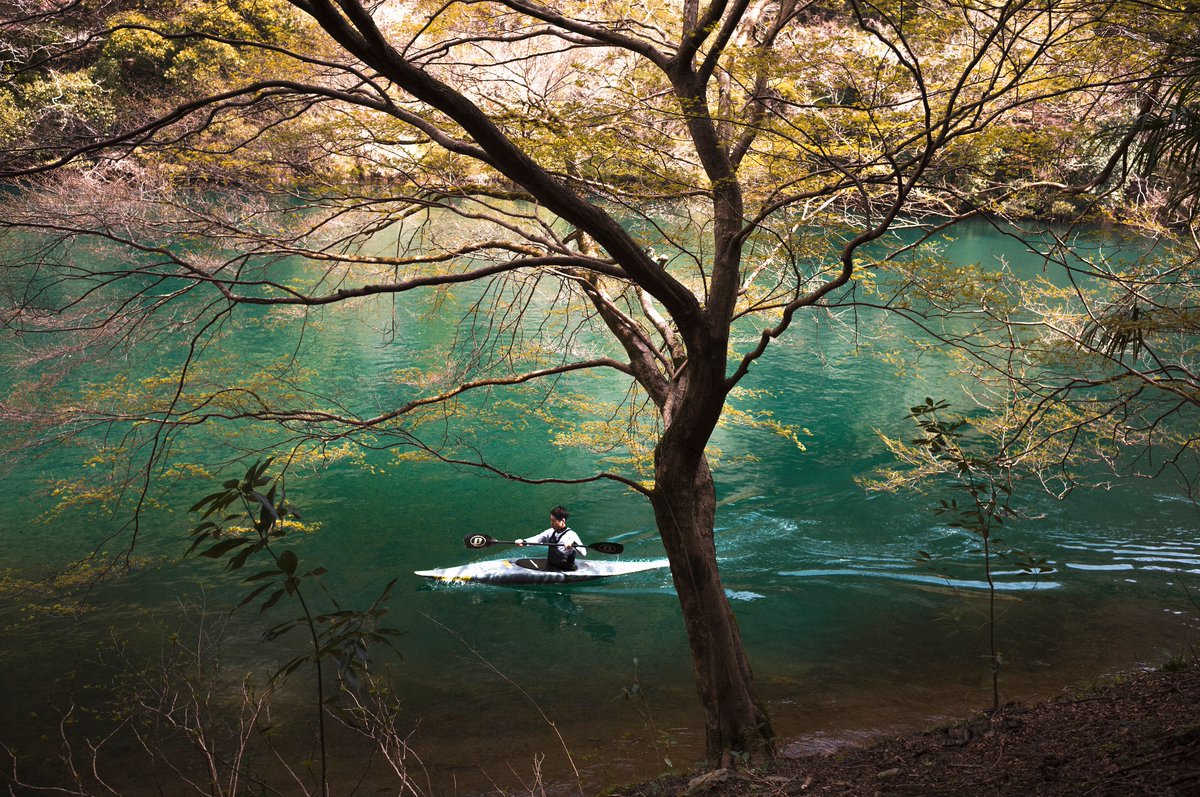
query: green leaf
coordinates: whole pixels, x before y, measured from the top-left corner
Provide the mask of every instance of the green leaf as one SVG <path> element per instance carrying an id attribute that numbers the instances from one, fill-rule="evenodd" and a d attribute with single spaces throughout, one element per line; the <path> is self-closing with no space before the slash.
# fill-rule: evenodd
<path id="1" fill-rule="evenodd" d="M 277 562 L 279 569 L 290 576 L 294 575 L 298 564 L 298 559 L 295 553 L 288 549 L 279 555 Z"/>
<path id="2" fill-rule="evenodd" d="M 351 610 L 341 610 L 333 612 L 327 613 L 318 616 L 314 619 L 319 622 L 328 622 L 353 618 L 359 616 L 361 613 Z"/>
<path id="3" fill-rule="evenodd" d="M 233 502 L 237 500 L 237 493 L 226 493 L 221 495 L 219 499 L 213 502 L 209 509 L 204 513 L 203 517 L 207 517 L 218 511 L 227 509 Z M 227 519 L 232 519 L 237 516 L 228 516 Z"/>
<path id="4" fill-rule="evenodd" d="M 291 660 L 273 674 L 269 679 L 273 682 L 280 682 L 284 680 L 296 671 L 301 666 L 310 660 L 310 656 L 304 655 L 295 658 Z"/>
<path id="5" fill-rule="evenodd" d="M 242 608 L 252 601 L 265 590 L 271 587 L 271 583 L 267 583 L 259 586 L 250 593 L 239 603 L 237 608 Z"/>
<path id="6" fill-rule="evenodd" d="M 267 458 L 267 459 L 252 466 L 247 472 L 243 484 L 245 490 L 251 491 L 256 487 L 260 487 L 271 481 L 263 476 L 265 472 L 272 462 L 274 458 Z"/>
<path id="7" fill-rule="evenodd" d="M 270 513 L 276 519 L 280 518 L 272 502 L 268 497 L 257 491 L 251 491 L 252 497 L 262 505 L 264 509 Z"/>
<path id="8" fill-rule="evenodd" d="M 205 543 L 208 538 L 206 534 L 197 538 L 188 549 L 185 554 L 185 557 L 192 555 L 195 550 L 203 544 Z"/>
<path id="9" fill-rule="evenodd" d="M 297 621 L 293 619 L 279 624 L 269 629 L 263 633 L 263 641 L 272 641 L 282 636 L 287 633 L 295 627 Z"/>
<path id="10" fill-rule="evenodd" d="M 243 583 L 247 583 L 264 579 L 265 578 L 272 578 L 278 575 L 279 571 L 277 570 L 272 570 L 268 571 L 263 571 L 247 577 L 243 579 Z"/>
<path id="11" fill-rule="evenodd" d="M 208 495 L 201 499 L 189 509 L 189 512 L 193 512 L 197 511 L 207 504 L 224 496 L 225 492 L 219 492 Z"/>
<path id="12" fill-rule="evenodd" d="M 260 608 L 260 613 L 269 609 L 276 605 L 285 593 L 285 589 L 279 589 L 273 593 L 263 604 Z"/>
<path id="13" fill-rule="evenodd" d="M 204 551 L 199 555 L 209 558 L 219 558 L 229 551 L 246 544 L 249 541 L 239 538 L 232 538 L 223 540 Z"/>
<path id="14" fill-rule="evenodd" d="M 230 560 L 228 567 L 232 570 L 237 570 L 244 566 L 249 557 L 261 550 L 264 545 L 260 542 L 247 547 Z"/>
<path id="15" fill-rule="evenodd" d="M 285 678 L 293 673 L 308 660 L 306 656 L 304 657 L 299 657 L 291 661 L 277 673 L 277 676 L 281 676 Z"/>

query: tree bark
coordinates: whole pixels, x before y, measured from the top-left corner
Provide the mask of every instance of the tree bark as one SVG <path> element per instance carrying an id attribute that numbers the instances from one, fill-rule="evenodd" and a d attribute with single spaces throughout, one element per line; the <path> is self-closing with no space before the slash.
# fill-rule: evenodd
<path id="1" fill-rule="evenodd" d="M 667 426 L 655 450 L 655 485 L 650 497 L 660 535 L 667 553 L 691 649 L 696 687 L 705 713 L 706 750 L 710 762 L 726 768 L 737 756 L 757 760 L 773 755 L 773 733 L 765 706 L 759 697 L 739 629 L 719 574 L 714 538 L 716 506 L 715 484 L 704 449 L 724 407 L 724 337 L 719 335 L 691 351 L 685 377 L 675 385 L 677 400 L 666 409 Z"/>
<path id="2" fill-rule="evenodd" d="M 741 640 L 740 631 L 718 572 L 713 532 L 715 516 L 715 485 L 705 456 L 689 463 L 676 455 L 668 443 L 659 447 L 656 465 L 657 483 L 651 500 L 668 557 L 691 648 L 696 687 L 705 713 L 706 752 L 711 762 L 727 767 L 743 753 L 753 760 L 771 756 L 773 733 L 765 707 L 757 694 L 751 668 Z"/>

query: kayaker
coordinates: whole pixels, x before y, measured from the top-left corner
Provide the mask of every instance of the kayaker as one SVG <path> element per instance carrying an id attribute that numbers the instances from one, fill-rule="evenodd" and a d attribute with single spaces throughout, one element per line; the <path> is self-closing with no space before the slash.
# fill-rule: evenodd
<path id="1" fill-rule="evenodd" d="M 550 510 L 550 528 L 533 537 L 513 540 L 518 547 L 533 544 L 548 544 L 547 565 L 550 570 L 571 571 L 578 569 L 575 560 L 577 551 L 586 557 L 586 551 L 579 536 L 567 526 L 568 510 L 560 505 Z"/>

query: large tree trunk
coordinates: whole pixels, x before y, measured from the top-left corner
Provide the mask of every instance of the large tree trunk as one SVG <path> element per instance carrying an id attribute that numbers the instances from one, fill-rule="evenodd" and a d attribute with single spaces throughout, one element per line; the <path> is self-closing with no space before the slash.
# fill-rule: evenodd
<path id="1" fill-rule="evenodd" d="M 714 483 L 705 455 L 691 456 L 670 444 L 669 434 L 656 452 L 656 484 L 652 500 L 660 533 L 668 554 L 692 652 L 695 680 L 706 718 L 706 749 L 711 762 L 728 767 L 737 755 L 744 754 L 755 760 L 771 755 L 773 734 L 765 707 L 757 695 L 753 675 L 741 641 L 740 632 L 718 572 L 713 534 L 716 504 Z"/>

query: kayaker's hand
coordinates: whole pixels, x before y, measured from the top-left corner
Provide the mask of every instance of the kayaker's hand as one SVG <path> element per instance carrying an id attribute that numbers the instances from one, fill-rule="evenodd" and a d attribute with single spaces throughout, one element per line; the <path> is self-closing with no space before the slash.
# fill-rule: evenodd
<path id="1" fill-rule="evenodd" d="M 516 539 L 515 541 L 514 539 L 514 544 L 520 547 L 524 547 L 526 543 L 524 539 Z"/>

